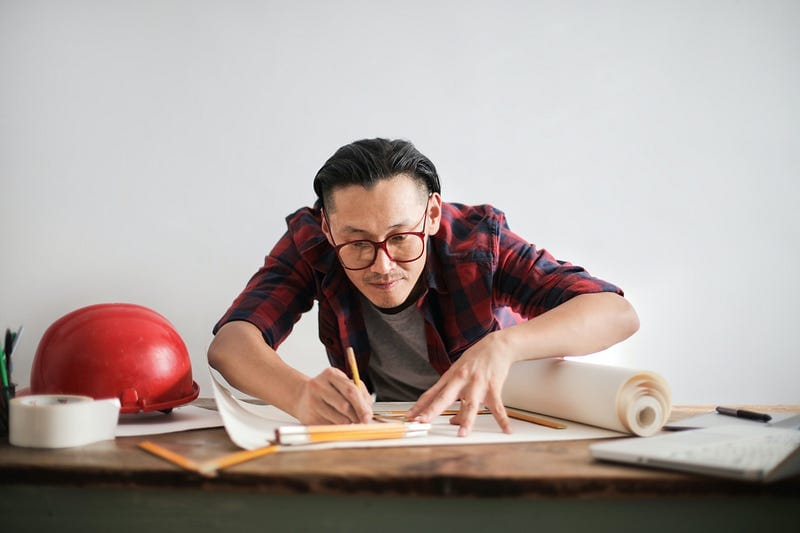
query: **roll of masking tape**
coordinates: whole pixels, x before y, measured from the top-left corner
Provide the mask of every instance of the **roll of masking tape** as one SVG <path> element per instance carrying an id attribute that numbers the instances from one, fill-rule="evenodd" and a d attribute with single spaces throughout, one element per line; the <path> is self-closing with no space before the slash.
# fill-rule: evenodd
<path id="1" fill-rule="evenodd" d="M 9 404 L 9 442 L 16 446 L 39 448 L 62 448 L 80 446 L 103 440 L 113 439 L 119 416 L 120 403 L 117 398 L 101 400 L 95 400 L 87 396 L 67 395 L 31 395 L 12 399 Z"/>

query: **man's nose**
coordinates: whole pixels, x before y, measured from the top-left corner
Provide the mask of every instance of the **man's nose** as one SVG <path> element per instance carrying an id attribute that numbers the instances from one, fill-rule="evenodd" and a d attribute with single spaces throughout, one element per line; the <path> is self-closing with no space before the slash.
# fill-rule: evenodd
<path id="1" fill-rule="evenodd" d="M 389 256 L 387 252 L 383 247 L 379 247 L 376 251 L 376 255 L 375 260 L 372 266 L 372 270 L 376 272 L 385 273 L 391 271 L 393 266 L 394 262 Z"/>

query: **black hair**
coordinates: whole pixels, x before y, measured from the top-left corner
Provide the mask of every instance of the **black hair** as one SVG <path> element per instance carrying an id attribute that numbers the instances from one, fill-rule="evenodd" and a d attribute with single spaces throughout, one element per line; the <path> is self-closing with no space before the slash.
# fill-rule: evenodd
<path id="1" fill-rule="evenodd" d="M 400 174 L 409 175 L 430 193 L 440 193 L 440 184 L 438 175 L 434 165 L 428 158 L 417 150 L 411 142 L 404 140 L 392 140 L 381 138 L 359 140 L 339 148 L 325 163 L 316 174 L 313 185 L 318 198 L 323 206 L 330 202 L 333 191 L 338 188 L 350 185 L 360 185 L 368 189 L 381 180 L 388 179 Z"/>

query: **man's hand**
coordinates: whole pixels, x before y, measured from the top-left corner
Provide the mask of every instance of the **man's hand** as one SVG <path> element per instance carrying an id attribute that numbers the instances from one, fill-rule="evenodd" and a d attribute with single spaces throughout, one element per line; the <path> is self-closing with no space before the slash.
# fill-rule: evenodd
<path id="1" fill-rule="evenodd" d="M 297 417 L 305 425 L 320 424 L 333 424 L 366 423 L 372 419 L 372 400 L 363 382 L 359 388 L 339 369 L 327 368 L 317 376 L 306 381 L 303 387 L 295 412 Z"/>
<path id="2" fill-rule="evenodd" d="M 512 359 L 496 334 L 492 332 L 466 351 L 462 355 L 439 380 L 436 384 L 422 395 L 408 413 L 409 419 L 418 419 L 426 422 L 435 417 L 457 400 L 461 401 L 460 412 L 450 420 L 451 424 L 460 426 L 457 436 L 467 436 L 473 427 L 477 411 L 485 406 L 489 408 L 501 429 L 506 433 L 511 433 L 511 426 L 501 399 L 501 392 L 509 371 Z"/>
<path id="3" fill-rule="evenodd" d="M 460 399 L 463 403 L 459 413 L 450 422 L 459 425 L 459 436 L 467 436 L 473 425 L 477 411 L 483 403 L 491 410 L 497 422 L 504 432 L 510 433 L 510 424 L 500 396 L 511 365 L 518 360 L 583 355 L 600 351 L 632 335 L 640 325 L 634 309 L 620 294 L 604 292 L 591 294 L 581 294 L 534 318 L 489 334 L 474 345 L 461 356 L 430 390 L 423 394 L 409 412 L 409 417 L 428 421 L 439 414 L 453 402 Z"/>

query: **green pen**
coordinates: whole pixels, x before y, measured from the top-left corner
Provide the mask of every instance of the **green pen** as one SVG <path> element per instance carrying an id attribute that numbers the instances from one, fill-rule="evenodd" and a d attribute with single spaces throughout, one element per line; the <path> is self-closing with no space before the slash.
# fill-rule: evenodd
<path id="1" fill-rule="evenodd" d="M 3 394 L 5 399 L 6 405 L 7 406 L 10 400 L 10 395 L 9 378 L 6 365 L 6 355 L 4 350 L 0 347 L 0 376 L 2 379 Z"/>

